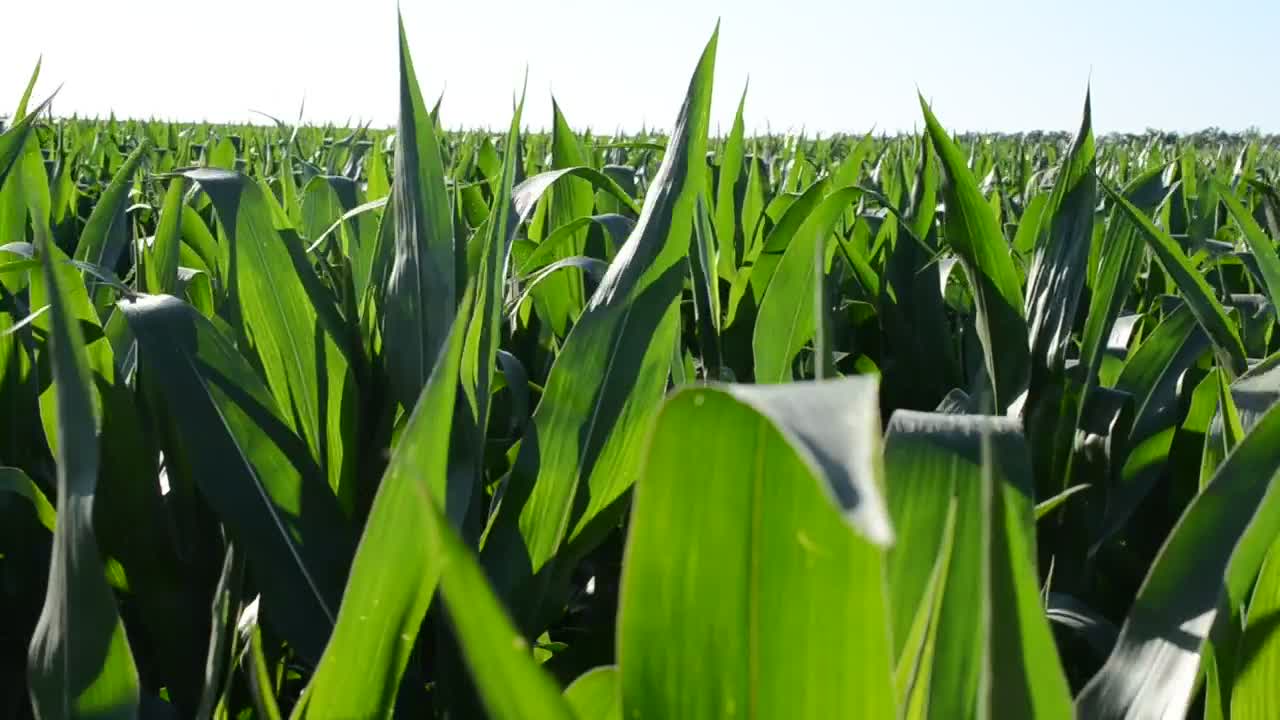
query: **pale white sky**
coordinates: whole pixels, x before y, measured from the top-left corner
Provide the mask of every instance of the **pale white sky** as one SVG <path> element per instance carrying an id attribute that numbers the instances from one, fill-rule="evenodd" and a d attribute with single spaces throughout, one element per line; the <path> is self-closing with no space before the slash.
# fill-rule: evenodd
<path id="1" fill-rule="evenodd" d="M 429 104 L 446 85 L 443 118 L 448 127 L 502 127 L 509 119 L 512 95 L 529 69 L 528 126 L 547 127 L 553 91 L 572 126 L 605 132 L 647 124 L 665 127 L 673 120 L 694 63 L 718 17 L 722 22 L 712 122 L 726 132 L 748 74 L 747 120 L 749 128 L 819 132 L 911 129 L 920 124 L 916 86 L 931 98 L 942 122 L 951 130 L 1074 129 L 1085 87 L 1092 73 L 1095 127 L 1100 130 L 1246 128 L 1280 129 L 1280 104 L 1273 82 L 1272 33 L 1280 18 L 1276 0 L 1222 0 L 1211 7 L 1188 0 L 1075 0 L 1065 3 L 1024 0 L 651 0 L 625 3 L 615 0 L 404 0 L 403 9 L 417 71 Z M 9 33 L 0 49 L 0 114 L 11 113 L 38 55 L 45 57 L 37 98 L 63 83 L 55 112 L 220 121 L 251 121 L 253 109 L 292 119 L 304 94 L 309 122 L 372 120 L 380 126 L 393 122 L 397 104 L 395 0 L 213 0 L 8 0 L 2 10 Z"/>

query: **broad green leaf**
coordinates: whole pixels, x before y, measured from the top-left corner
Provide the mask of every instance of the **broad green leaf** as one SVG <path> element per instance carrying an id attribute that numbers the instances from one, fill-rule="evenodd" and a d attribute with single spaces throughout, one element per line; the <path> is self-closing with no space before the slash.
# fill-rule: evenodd
<path id="1" fill-rule="evenodd" d="M 569 572 L 573 562 L 547 567 L 567 543 L 589 548 L 622 510 L 618 501 L 634 480 L 644 436 L 668 381 L 671 352 L 678 327 L 678 299 L 683 283 L 695 204 L 703 185 L 706 138 L 717 32 L 707 44 L 692 79 L 660 168 L 652 181 L 642 213 L 558 355 L 487 531 L 482 557 L 498 591 L 526 632 L 539 624 L 553 572 Z"/>
<path id="2" fill-rule="evenodd" d="M 878 297 L 881 325 L 884 331 L 886 371 L 883 380 L 883 390 L 890 406 L 924 410 L 934 408 L 943 397 L 962 383 L 955 345 L 948 329 L 944 298 L 934 263 L 937 252 L 937 233 L 935 220 L 939 179 L 936 159 L 926 134 L 919 141 L 921 158 L 916 171 L 909 219 L 887 250 Z"/>
<path id="3" fill-rule="evenodd" d="M 401 19 L 399 30 L 399 110 L 389 211 L 394 222 L 394 251 L 385 286 L 385 336 L 396 339 L 386 347 L 385 361 L 396 397 L 405 408 L 411 407 L 426 382 L 446 339 L 457 306 L 456 261 L 454 231 L 438 136 L 424 105 Z"/>
<path id="4" fill-rule="evenodd" d="M 936 639 L 917 662 L 929 664 L 928 716 L 933 717 L 1071 717 L 1070 693 L 1039 596 L 1029 456 L 1017 422 L 1006 418 L 899 411 L 891 419 L 885 442 L 885 465 L 892 508 L 898 508 L 911 535 L 891 555 L 891 591 L 896 628 L 910 627 L 924 600 L 943 525 L 936 525 L 954 501 L 956 521 L 943 593 L 936 611 Z"/>
<path id="5" fill-rule="evenodd" d="M 1082 718 L 1181 717 L 1190 705 L 1201 661 L 1202 647 L 1225 599 L 1243 598 L 1280 530 L 1280 493 L 1275 490 L 1273 480 L 1280 471 L 1280 456 L 1273 451 L 1280 439 L 1280 406 L 1271 407 L 1218 470 L 1211 482 L 1189 505 L 1158 554 L 1134 602 L 1110 657 L 1077 698 L 1076 711 Z"/>
<path id="6" fill-rule="evenodd" d="M 744 158 L 749 165 L 743 202 L 739 217 L 739 221 L 744 233 L 743 259 L 757 254 L 763 238 L 764 227 L 763 218 L 766 201 L 767 172 L 762 162 L 756 155 L 753 146 L 753 153 Z M 735 306 L 731 305 L 728 316 L 731 317 Z M 740 274 L 742 266 L 738 267 Z"/>
<path id="7" fill-rule="evenodd" d="M 518 297 L 507 308 L 514 317 L 529 298 L 543 282 L 563 270 L 570 269 L 576 269 L 592 277 L 595 281 L 599 282 L 607 272 L 609 265 L 604 261 L 594 258 L 579 256 L 574 256 L 556 261 L 539 269 L 530 275 L 520 279 L 524 289 Z"/>
<path id="8" fill-rule="evenodd" d="M 1026 322 L 1023 316 L 1023 298 L 1020 284 L 1010 251 L 995 216 L 979 188 L 959 149 L 949 137 L 921 96 L 920 101 L 929 136 L 940 160 L 947 181 L 942 189 L 946 208 L 944 228 L 946 242 L 958 255 L 974 293 L 977 333 L 981 343 L 986 370 L 994 396 L 993 408 L 1003 413 L 1026 388 L 1030 377 Z"/>
<path id="9" fill-rule="evenodd" d="M 1070 483 L 1075 436 L 1087 389 L 1063 375 L 1079 301 L 1089 273 L 1090 246 L 1093 235 L 1097 191 L 1095 147 L 1091 123 L 1090 98 L 1086 92 L 1082 124 L 1058 174 L 1043 221 L 1043 238 L 1036 246 L 1029 271 L 1026 304 L 1031 355 L 1030 385 L 1023 413 L 1026 431 L 1031 439 L 1033 461 L 1042 486 L 1056 491 Z"/>
<path id="10" fill-rule="evenodd" d="M 793 238 L 822 200 L 827 197 L 829 186 L 824 180 L 811 185 L 803 194 L 793 199 L 763 241 L 748 255 L 747 262 L 750 267 L 750 273 L 743 270 L 735 280 L 735 292 L 731 292 L 731 307 L 735 302 L 734 295 L 741 296 L 749 285 L 757 304 L 761 303 L 774 274 Z"/>
<path id="11" fill-rule="evenodd" d="M 1201 383 L 1212 386 L 1204 391 L 1212 397 L 1208 421 L 1204 423 L 1202 450 L 1200 461 L 1200 487 L 1206 486 L 1225 458 L 1268 410 L 1280 400 L 1280 357 L 1274 356 L 1254 367 L 1247 373 L 1228 385 L 1228 381 L 1220 367 L 1211 371 Z"/>
<path id="12" fill-rule="evenodd" d="M 51 326 L 49 348 L 56 398 L 59 447 L 56 452 L 58 520 L 54 538 L 44 605 L 29 645 L 27 676 L 35 716 L 55 720 L 78 718 L 132 718 L 138 713 L 139 695 L 138 673 L 112 591 L 106 582 L 94 531 L 93 512 L 99 467 L 98 433 L 101 413 L 94 403 L 88 359 L 81 330 L 69 311 L 48 245 L 41 254 L 43 275 L 47 284 Z"/>
<path id="13" fill-rule="evenodd" d="M 870 131 L 861 138 L 844 159 L 833 175 L 833 186 L 838 188 L 851 186 L 859 183 L 863 170 L 863 164 L 868 156 L 872 149 L 872 137 Z"/>
<path id="14" fill-rule="evenodd" d="M 319 239 L 336 222 L 341 240 L 340 247 L 350 258 L 355 256 L 358 229 L 349 217 L 343 223 L 344 214 L 357 206 L 355 182 L 341 176 L 314 176 L 307 184 L 303 190 L 300 214 L 301 223 L 298 227 L 300 234 L 311 242 Z"/>
<path id="15" fill-rule="evenodd" d="M 1031 253 L 1035 248 L 1038 239 L 1042 237 L 1041 228 L 1045 213 L 1049 205 L 1050 195 L 1043 194 L 1032 196 L 1028 202 L 1019 221 L 1012 245 L 1016 251 L 1026 254 Z"/>
<path id="16" fill-rule="evenodd" d="M 236 614 L 240 608 L 244 593 L 244 562 L 243 553 L 236 551 L 234 543 L 230 543 L 225 550 L 222 568 L 213 595 L 210 629 L 203 684 L 197 718 L 209 718 L 228 693 L 237 654 L 237 642 L 238 638 Z"/>
<path id="17" fill-rule="evenodd" d="M 695 321 L 698 334 L 698 342 L 706 379 L 719 379 L 721 369 L 724 365 L 722 353 L 719 277 L 716 268 L 715 240 L 712 219 L 704 197 L 700 197 L 695 210 L 694 231 L 689 252 L 689 271 L 693 292 Z"/>
<path id="18" fill-rule="evenodd" d="M 248 688 L 259 717 L 265 720 L 281 720 L 282 716 L 277 703 L 271 675 L 271 670 L 266 661 L 260 626 L 255 623 L 248 632 L 248 640 L 244 662 Z"/>
<path id="19" fill-rule="evenodd" d="M 44 177 L 42 157 L 32 132 L 35 121 L 48 105 L 48 99 L 33 113 L 27 115 L 27 105 L 40 71 L 42 62 L 38 60 L 14 115 L 18 121 L 0 136 L 0 240 L 7 241 L 21 240 L 26 236 L 28 210 L 30 203 L 29 177 L 32 167 L 37 170 L 40 177 L 36 178 L 47 196 L 47 182 Z M 12 170 L 18 177 L 16 182 L 5 182 Z M 46 201 L 44 213 L 46 223 L 48 213 Z"/>
<path id="20" fill-rule="evenodd" d="M 356 422 L 354 377 L 350 365 L 349 334 L 332 319 L 337 310 L 326 311 L 306 285 L 319 285 L 309 266 L 298 267 L 302 250 L 295 237 L 285 238 L 277 231 L 270 202 L 258 185 L 240 173 L 200 168 L 185 173 L 210 196 L 229 243 L 229 286 L 243 326 L 243 347 L 259 359 L 270 390 L 289 427 L 304 439 L 314 460 L 325 473 L 330 487 L 345 509 L 351 509 L 356 491 L 354 480 Z"/>
<path id="21" fill-rule="evenodd" d="M 815 251 L 832 233 L 847 207 L 863 195 L 860 188 L 841 188 L 826 196 L 806 217 L 791 239 L 763 297 L 753 335 L 756 382 L 775 383 L 790 381 L 792 361 L 801 348 L 812 339 L 815 331 L 814 294 L 816 276 L 821 269 L 815 262 Z"/>
<path id="22" fill-rule="evenodd" d="M 266 622 L 303 657 L 317 659 L 332 628 L 351 553 L 352 537 L 342 512 L 302 439 L 294 433 L 267 388 L 225 334 L 186 303 L 163 294 L 121 301 L 119 305 L 138 341 L 140 373 L 153 378 L 153 388 L 167 423 L 172 424 L 172 441 L 165 449 L 168 460 L 184 468 L 247 557 L 250 571 L 261 593 Z"/>
<path id="23" fill-rule="evenodd" d="M 212 147 L 206 145 L 205 166 L 212 169 L 218 169 L 232 171 L 236 169 L 236 149 L 230 137 L 222 137 L 211 143 Z"/>
<path id="24" fill-rule="evenodd" d="M 893 538 L 880 492 L 879 419 L 874 379 L 852 379 L 774 387 L 738 386 L 682 389 L 666 403 L 655 424 L 631 518 L 619 609 L 618 655 L 624 718 L 786 717 L 791 718 L 894 717 L 894 703 L 883 548 Z"/>
<path id="25" fill-rule="evenodd" d="M 367 180 L 366 195 L 370 201 L 386 198 L 390 193 L 390 182 L 384 152 L 383 143 L 376 142 L 373 151 L 368 155 L 366 161 L 366 174 Z"/>
<path id="26" fill-rule="evenodd" d="M 952 473 L 940 472 L 935 457 L 914 451 L 910 443 L 892 435 L 884 448 L 885 467 L 892 471 L 886 478 L 886 500 L 896 539 L 887 556 L 886 568 L 895 666 L 902 673 L 904 665 L 916 666 L 919 647 L 911 642 L 924 640 L 911 630 L 921 622 L 925 628 L 937 625 L 931 620 L 946 577 L 937 578 L 939 567 L 946 561 L 943 547 L 951 542 L 949 516 L 955 513 L 955 480 Z"/>
<path id="27" fill-rule="evenodd" d="M 629 193 L 607 174 L 586 166 L 575 166 L 546 171 L 526 178 L 513 191 L 514 200 L 518 213 L 522 216 L 527 216 L 532 210 L 532 206 L 554 185 L 574 179 L 585 180 L 598 190 L 605 192 L 618 200 L 628 209 L 638 214 L 642 213 L 642 207 L 633 199 Z"/>
<path id="28" fill-rule="evenodd" d="M 100 453 L 93 519 L 96 540 L 104 557 L 110 557 L 114 585 L 134 593 L 133 603 L 150 638 L 148 649 L 159 667 L 150 674 L 169 688 L 171 699 L 186 711 L 193 709 L 199 685 L 189 674 L 200 663 L 200 653 L 192 648 L 207 631 L 201 624 L 204 614 L 196 608 L 200 595 L 192 583 L 183 581 L 178 551 L 174 549 L 157 478 L 157 449 L 147 434 L 128 383 L 128 343 L 120 343 L 117 353 L 111 344 L 122 339 L 123 319 L 113 315 L 103 327 L 79 273 L 89 265 L 69 260 L 56 245 L 45 242 L 51 233 L 46 221 L 47 195 L 33 191 L 30 216 L 58 283 L 66 313 L 77 323 L 84 339 L 91 381 L 91 399 L 101 415 L 98 429 Z M 59 428 L 57 382 L 49 384 L 40 395 L 40 410 L 47 442 L 56 453 L 65 441 Z M 42 306 L 49 306 L 53 286 L 42 272 L 31 279 L 30 298 Z M 32 324 L 37 334 L 52 334 L 51 316 L 43 315 Z M 42 172 L 38 181 L 25 183 L 28 191 L 45 188 Z M 36 339 L 37 352 L 48 351 L 44 339 Z"/>
<path id="29" fill-rule="evenodd" d="M 15 117 L 21 118 L 27 114 L 27 107 L 40 73 L 43 60 L 42 54 L 38 59 L 18 104 Z"/>
<path id="30" fill-rule="evenodd" d="M 1225 371 L 1219 368 L 1215 372 L 1217 377 L 1219 400 L 1219 411 L 1222 421 L 1223 456 L 1229 454 L 1239 443 L 1245 434 L 1239 411 L 1232 396 Z"/>
<path id="31" fill-rule="evenodd" d="M 220 279 L 226 278 L 228 271 L 228 255 L 220 249 L 216 240 L 197 212 L 189 206 L 184 206 L 182 210 L 181 223 L 181 233 L 183 240 L 183 244 L 188 246 L 200 259 L 206 268 L 213 272 Z"/>
<path id="32" fill-rule="evenodd" d="M 31 113 L 26 115 L 10 126 L 0 135 L 0 188 L 4 187 L 9 174 L 22 155 L 27 146 L 26 142 L 38 116 L 45 110 L 52 97 L 45 101 Z"/>
<path id="33" fill-rule="evenodd" d="M 579 218 L 557 229 L 541 241 L 530 254 L 519 262 L 518 268 L 520 276 L 527 275 L 554 262 L 555 258 L 562 257 L 561 246 L 572 239 L 573 234 L 594 224 L 604 229 L 616 244 L 621 245 L 626 239 L 634 228 L 635 222 L 629 218 L 616 214 L 601 214 Z"/>

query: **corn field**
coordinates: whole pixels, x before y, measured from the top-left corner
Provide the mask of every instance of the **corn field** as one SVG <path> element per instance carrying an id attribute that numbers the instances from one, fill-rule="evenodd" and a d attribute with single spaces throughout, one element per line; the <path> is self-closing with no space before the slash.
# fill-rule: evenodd
<path id="1" fill-rule="evenodd" d="M 669 132 L 598 136 L 571 130 L 572 109 L 555 106 L 546 133 L 526 133 L 520 92 L 506 133 L 447 131 L 447 105 L 425 101 L 400 27 L 398 124 L 390 130 L 286 123 L 238 126 L 55 117 L 30 84 L 0 137 L 0 716 L 7 718 L 544 718 L 557 720 L 775 718 L 1276 718 L 1280 712 L 1280 361 L 1280 146 L 1261 136 L 1094 136 L 1087 94 L 1077 134 L 951 136 L 922 97 L 922 132 L 895 136 L 747 136 L 747 93 L 726 136 L 708 136 L 718 29 L 699 56 Z"/>

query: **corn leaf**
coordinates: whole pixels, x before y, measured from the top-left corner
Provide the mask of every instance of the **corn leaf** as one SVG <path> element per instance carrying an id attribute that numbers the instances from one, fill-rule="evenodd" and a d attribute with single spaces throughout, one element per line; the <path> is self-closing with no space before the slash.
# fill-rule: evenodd
<path id="1" fill-rule="evenodd" d="M 619 615 L 618 654 L 623 717 L 721 718 L 735 715 L 790 718 L 893 717 L 894 705 L 883 547 L 892 537 L 879 487 L 879 423 L 874 379 L 853 379 L 773 388 L 748 386 L 685 389 L 670 398 L 659 415 L 636 493 L 623 572 Z M 650 641 L 659 632 L 670 642 Z"/>
<path id="2" fill-rule="evenodd" d="M 57 453 L 57 504 L 60 516 L 55 530 L 45 601 L 29 647 L 27 675 L 36 716 L 56 720 L 76 718 L 133 718 L 139 710 L 139 680 L 130 645 L 111 590 L 106 581 L 94 532 L 93 511 L 99 468 L 98 432 L 101 412 L 94 404 L 88 358 L 82 333 L 69 311 L 51 252 L 41 253 L 43 275 L 48 287 L 51 365 L 56 395 L 58 435 L 61 439 Z"/>
<path id="3" fill-rule="evenodd" d="M 525 631 L 539 624 L 545 594 L 554 574 L 547 567 L 566 541 L 591 546 L 596 529 L 616 520 L 617 502 L 633 482 L 642 439 L 666 385 L 678 318 L 677 298 L 682 287 L 696 199 L 701 190 L 717 31 L 702 54 L 662 163 L 652 183 L 636 227 L 619 252 L 558 355 L 491 522 L 481 555 L 501 597 L 511 605 L 518 622 Z"/>

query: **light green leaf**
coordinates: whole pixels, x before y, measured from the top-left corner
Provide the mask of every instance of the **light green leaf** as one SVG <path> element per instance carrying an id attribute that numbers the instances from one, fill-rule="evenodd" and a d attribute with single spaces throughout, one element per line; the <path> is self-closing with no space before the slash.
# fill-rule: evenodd
<path id="1" fill-rule="evenodd" d="M 925 647 L 917 662 L 929 666 L 928 717 L 1071 718 L 1070 693 L 1040 601 L 1032 511 L 1029 455 L 1017 422 L 1007 418 L 898 411 L 891 419 L 885 442 L 885 465 L 891 505 L 912 522 L 903 526 L 913 533 L 891 555 L 891 567 L 903 568 L 891 576 L 896 628 L 910 627 L 929 598 L 926 592 L 943 525 L 935 525 L 954 501 L 956 521 L 943 593 L 935 612 L 936 634 L 933 645 Z"/>
<path id="2" fill-rule="evenodd" d="M 659 414 L 634 499 L 620 599 L 618 653 L 624 718 L 786 717 L 790 718 L 893 717 L 895 705 L 882 546 L 891 540 L 887 514 L 879 494 L 879 422 L 874 379 L 852 379 L 774 387 L 746 386 L 683 389 L 671 398 Z"/>
<path id="3" fill-rule="evenodd" d="M 564 697 L 574 712 L 578 720 L 622 720 L 621 710 L 620 679 L 617 666 L 602 666 L 585 672 L 571 683 L 564 691 Z"/>
<path id="4" fill-rule="evenodd" d="M 828 239 L 849 205 L 863 196 L 860 188 L 840 188 L 826 196 L 805 218 L 789 242 L 763 297 L 753 335 L 756 382 L 775 383 L 790 381 L 792 361 L 801 348 L 813 338 L 815 330 L 814 293 L 816 278 L 821 269 L 815 262 L 815 250 Z"/>

